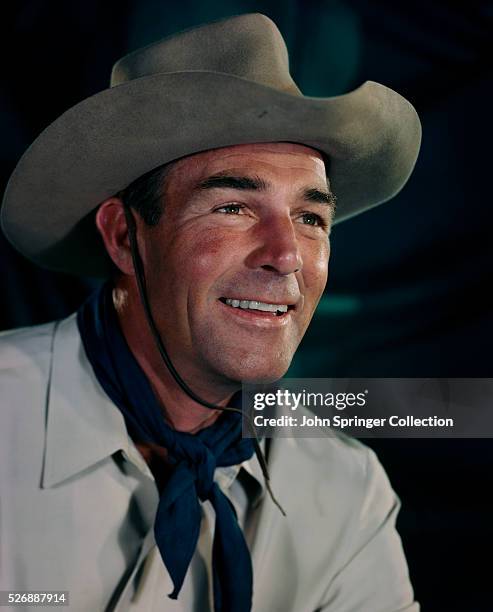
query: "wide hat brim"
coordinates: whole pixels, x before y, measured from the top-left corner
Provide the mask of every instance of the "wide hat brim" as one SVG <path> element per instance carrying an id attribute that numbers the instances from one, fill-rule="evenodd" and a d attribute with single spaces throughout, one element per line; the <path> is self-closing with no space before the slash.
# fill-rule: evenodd
<path id="1" fill-rule="evenodd" d="M 392 198 L 404 186 L 416 162 L 421 140 L 421 123 L 413 106 L 399 94 L 382 85 L 368 81 L 350 93 L 330 98 L 314 98 L 288 93 L 233 75 L 208 71 L 182 71 L 142 77 L 103 91 L 72 107 L 42 132 L 20 160 L 7 186 L 2 207 L 2 226 L 6 236 L 19 251 L 39 265 L 58 271 L 90 276 L 106 276 L 110 268 L 103 244 L 95 228 L 93 212 L 101 202 L 117 193 L 140 176 L 162 164 L 201 151 L 238 144 L 287 141 L 304 144 L 324 152 L 329 160 L 328 173 L 337 202 L 336 223 Z"/>

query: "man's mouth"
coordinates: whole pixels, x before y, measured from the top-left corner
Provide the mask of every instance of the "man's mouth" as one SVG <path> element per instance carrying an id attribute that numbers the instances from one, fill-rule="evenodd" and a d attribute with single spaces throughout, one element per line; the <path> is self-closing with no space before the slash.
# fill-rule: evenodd
<path id="1" fill-rule="evenodd" d="M 256 300 L 240 299 L 222 297 L 219 301 L 233 308 L 239 308 L 244 310 L 259 311 L 267 313 L 271 313 L 272 316 L 282 316 L 290 310 L 294 308 L 294 305 L 286 304 L 279 304 L 264 302 Z"/>

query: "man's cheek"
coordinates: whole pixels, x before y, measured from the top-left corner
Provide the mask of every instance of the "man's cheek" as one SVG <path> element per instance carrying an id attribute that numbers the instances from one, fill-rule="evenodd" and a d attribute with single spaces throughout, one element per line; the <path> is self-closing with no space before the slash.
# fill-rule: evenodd
<path id="1" fill-rule="evenodd" d="M 150 254 L 151 262 L 155 270 L 185 282 L 188 277 L 192 278 L 210 269 L 213 265 L 217 268 L 217 262 L 225 258 L 221 255 L 222 251 L 226 252 L 224 245 L 224 237 L 219 237 L 204 230 L 203 232 L 183 233 L 174 237 L 165 250 L 157 244 Z"/>
<path id="2" fill-rule="evenodd" d="M 331 251 L 328 239 L 317 241 L 313 241 L 303 250 L 302 255 L 305 271 L 309 271 L 310 274 L 317 278 L 326 279 L 329 260 Z"/>
<path id="3" fill-rule="evenodd" d="M 305 268 L 305 276 L 304 274 L 306 289 L 312 294 L 315 301 L 318 302 L 326 286 L 328 278 L 328 261 L 326 257 L 320 257 L 317 261 L 312 262 L 312 266 L 308 269 Z"/>
<path id="4" fill-rule="evenodd" d="M 318 278 L 319 285 L 321 286 L 322 293 L 327 283 L 328 277 L 328 273 L 330 256 L 331 250 L 329 241 L 325 242 L 322 245 L 317 260 L 316 271 Z"/>
<path id="5" fill-rule="evenodd" d="M 196 239 L 195 244 L 190 257 L 193 259 L 193 266 L 194 276 L 202 277 L 211 275 L 218 276 L 231 256 L 235 251 L 235 246 L 231 244 L 231 240 L 226 237 L 222 231 L 219 235 L 217 232 L 210 233 L 205 231 L 201 236 Z"/>

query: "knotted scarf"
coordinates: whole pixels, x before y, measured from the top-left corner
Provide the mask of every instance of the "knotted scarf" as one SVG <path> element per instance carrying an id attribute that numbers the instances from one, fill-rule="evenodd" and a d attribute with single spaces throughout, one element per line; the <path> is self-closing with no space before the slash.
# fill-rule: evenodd
<path id="1" fill-rule="evenodd" d="M 99 382 L 110 398 L 123 414 L 129 434 L 134 441 L 158 444 L 166 449 L 172 472 L 160 495 L 154 526 L 155 541 L 175 587 L 169 597 L 177 599 L 198 541 L 202 513 L 199 501 L 210 500 L 216 515 L 212 555 L 214 603 L 215 612 L 250 612 L 252 596 L 252 566 L 249 552 L 233 506 L 214 480 L 215 467 L 236 465 L 250 458 L 255 450 L 251 439 L 241 437 L 241 414 L 225 412 L 210 426 L 193 435 L 188 433 L 175 431 L 165 422 L 161 409 L 148 380 L 128 347 L 121 331 L 112 300 L 111 287 L 107 284 L 89 298 L 77 312 L 77 322 L 85 350 Z"/>

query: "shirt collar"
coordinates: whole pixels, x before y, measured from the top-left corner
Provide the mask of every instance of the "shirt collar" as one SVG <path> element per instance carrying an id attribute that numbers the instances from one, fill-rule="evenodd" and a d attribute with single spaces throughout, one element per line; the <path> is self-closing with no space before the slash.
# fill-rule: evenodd
<path id="1" fill-rule="evenodd" d="M 51 487 L 98 464 L 118 450 L 128 453 L 128 437 L 123 417 L 115 408 L 99 384 L 88 361 L 82 345 L 75 314 L 58 323 L 54 332 L 51 368 L 47 394 L 47 420 L 44 465 L 42 483 L 43 488 Z"/>
<path id="2" fill-rule="evenodd" d="M 123 417 L 101 387 L 85 354 L 74 314 L 57 324 L 54 332 L 50 373 L 47 391 L 47 414 L 44 461 L 41 487 L 50 488 L 86 471 L 101 463 L 117 451 L 122 451 L 139 469 L 152 478 L 149 468 L 128 435 Z M 222 487 L 229 488 L 242 467 L 257 481 L 263 493 L 264 484 L 262 473 L 255 456 L 240 465 L 217 469 L 216 476 Z"/>

